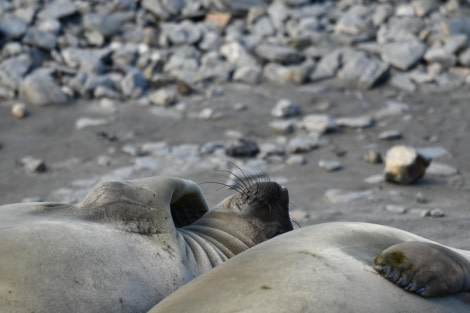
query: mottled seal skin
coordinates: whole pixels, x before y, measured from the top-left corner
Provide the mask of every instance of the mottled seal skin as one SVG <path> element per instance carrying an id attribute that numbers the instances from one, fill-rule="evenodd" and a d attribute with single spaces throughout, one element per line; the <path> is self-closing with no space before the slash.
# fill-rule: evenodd
<path id="1" fill-rule="evenodd" d="M 443 246 L 408 232 L 386 226 L 364 223 L 339 222 L 314 225 L 295 230 L 263 243 L 236 256 L 220 266 L 194 280 L 166 298 L 148 313 L 190 312 L 203 313 L 217 313 L 240 312 L 249 313 L 320 312 L 339 313 L 350 312 L 373 313 L 406 312 L 429 313 L 451 313 L 470 312 L 470 293 L 462 292 L 467 290 L 469 252 Z M 382 272 L 382 266 L 386 266 L 387 273 L 399 271 L 396 264 L 409 268 L 414 274 L 406 274 L 418 283 L 415 292 L 424 286 L 433 290 L 441 281 L 452 287 L 453 295 L 427 298 L 406 291 L 385 279 L 374 267 Z M 392 264 L 381 264 L 387 258 L 392 260 Z"/>
<path id="2" fill-rule="evenodd" d="M 287 189 L 273 182 L 263 182 L 253 183 L 245 186 L 210 210 L 198 185 L 191 181 L 168 177 L 154 177 L 130 181 L 110 181 L 102 182 L 92 189 L 84 201 L 75 205 L 48 203 L 13 204 L 0 207 L 0 309 L 1 313 L 42 312 L 145 312 L 166 296 L 195 277 L 222 263 L 231 257 L 269 238 L 292 229 L 288 211 L 289 199 Z"/>

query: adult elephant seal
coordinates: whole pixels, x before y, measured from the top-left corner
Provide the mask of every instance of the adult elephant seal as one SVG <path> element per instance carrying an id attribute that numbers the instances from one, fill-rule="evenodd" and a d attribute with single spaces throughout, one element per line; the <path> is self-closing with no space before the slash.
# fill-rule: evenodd
<path id="1" fill-rule="evenodd" d="M 449 313 L 470 312 L 470 294 L 464 292 L 469 291 L 470 252 L 449 248 L 404 231 L 374 224 L 341 222 L 320 224 L 292 231 L 244 252 L 181 288 L 154 307 L 149 313 L 189 312 L 208 313 L 248 312 L 252 313 L 317 312 L 341 313 L 345 312 L 378 313 L 401 312 Z M 394 284 L 385 279 L 379 273 L 385 274 Z M 443 296 L 430 298 L 422 296 Z"/>
<path id="2" fill-rule="evenodd" d="M 74 206 L 48 203 L 11 204 L 0 207 L 0 312 L 87 312 L 145 312 L 174 290 L 201 274 L 237 254 L 269 238 L 292 229 L 288 211 L 288 190 L 274 182 L 260 182 L 245 185 L 210 211 L 199 187 L 192 181 L 161 176 L 130 181 L 110 181 L 101 183 L 92 189 L 84 201 Z"/>

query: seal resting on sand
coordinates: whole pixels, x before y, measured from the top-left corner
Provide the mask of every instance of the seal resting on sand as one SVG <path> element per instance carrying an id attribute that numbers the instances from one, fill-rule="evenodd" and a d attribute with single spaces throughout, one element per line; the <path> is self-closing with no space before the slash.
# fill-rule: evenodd
<path id="1" fill-rule="evenodd" d="M 237 193 L 227 198 L 210 211 L 198 185 L 191 181 L 168 177 L 153 177 L 129 181 L 105 181 L 93 188 L 84 200 L 76 205 L 49 203 L 25 203 L 0 206 L 0 309 L 2 313 L 39 312 L 145 312 L 166 296 L 195 277 L 220 264 L 235 255 L 263 241 L 292 229 L 288 209 L 289 199 L 287 189 L 274 182 L 251 182 L 237 188 Z"/>
<path id="2" fill-rule="evenodd" d="M 204 313 L 217 313 L 240 312 L 248 313 L 321 312 L 337 313 L 350 312 L 373 313 L 405 312 L 424 313 L 451 313 L 470 312 L 469 273 L 470 252 L 444 246 L 408 232 L 386 226 L 364 223 L 338 222 L 314 225 L 289 232 L 246 251 L 182 287 L 159 303 L 149 313 L 189 312 Z M 387 276 L 391 283 L 381 275 Z"/>

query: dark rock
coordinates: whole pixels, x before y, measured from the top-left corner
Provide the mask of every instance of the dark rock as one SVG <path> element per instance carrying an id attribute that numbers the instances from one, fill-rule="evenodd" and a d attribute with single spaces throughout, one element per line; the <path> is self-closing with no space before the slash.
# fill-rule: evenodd
<path id="1" fill-rule="evenodd" d="M 260 151 L 258 144 L 254 141 L 249 140 L 241 138 L 236 142 L 231 143 L 226 147 L 225 151 L 226 155 L 233 157 L 253 157 L 257 155 Z"/>

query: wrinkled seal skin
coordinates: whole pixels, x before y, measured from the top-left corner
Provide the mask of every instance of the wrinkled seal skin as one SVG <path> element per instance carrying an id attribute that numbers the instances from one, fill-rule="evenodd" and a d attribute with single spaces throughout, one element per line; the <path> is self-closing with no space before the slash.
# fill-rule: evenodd
<path id="1" fill-rule="evenodd" d="M 42 312 L 145 312 L 174 290 L 206 271 L 222 263 L 229 258 L 269 238 L 292 229 L 288 211 L 288 190 L 273 182 L 253 183 L 223 201 L 210 211 L 201 190 L 194 182 L 177 178 L 163 177 L 154 177 L 131 181 L 109 181 L 101 183 L 92 189 L 84 201 L 76 205 L 45 203 L 13 204 L 0 207 L 0 309 L 1 313 Z"/>
<path id="2" fill-rule="evenodd" d="M 247 313 L 322 312 L 337 313 L 350 312 L 373 313 L 405 312 L 424 313 L 451 313 L 470 312 L 470 295 L 468 287 L 468 272 L 469 252 L 446 247 L 410 233 L 394 228 L 374 224 L 338 222 L 314 225 L 289 232 L 246 251 L 184 286 L 158 304 L 148 313 L 165 313 L 174 312 L 217 313 L 240 312 Z M 406 291 L 381 276 L 383 265 L 389 275 L 390 271 L 401 272 L 406 268 L 417 284 L 422 284 L 415 290 Z M 435 290 L 438 281 L 445 281 L 452 287 L 461 286 L 453 291 L 441 289 L 438 297 L 425 297 L 415 294 L 422 286 Z M 443 296 L 449 293 L 454 295 Z"/>

